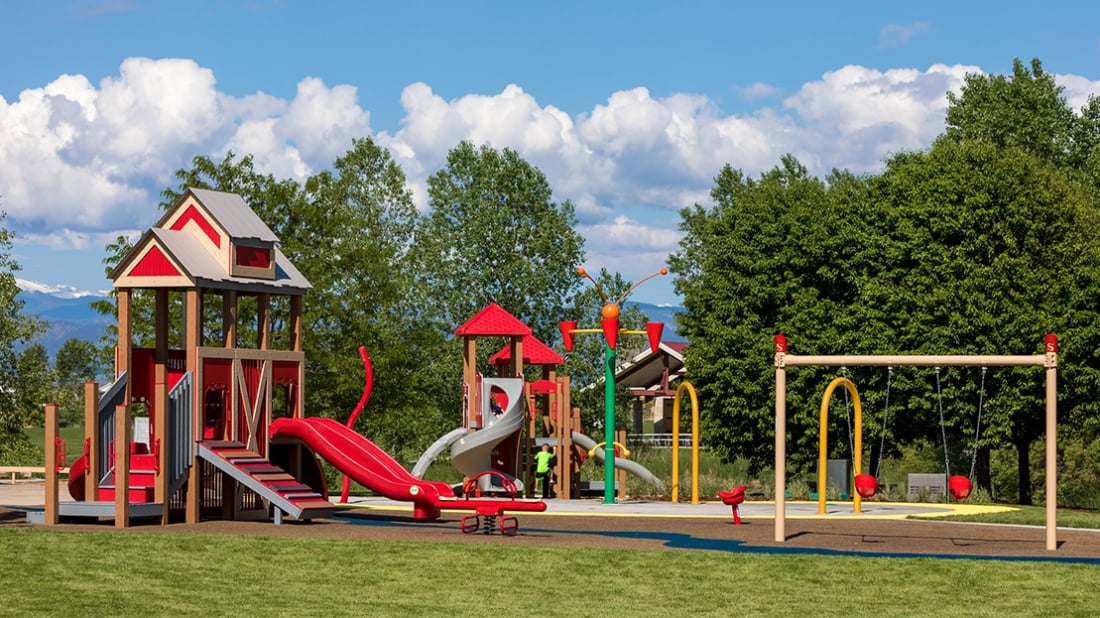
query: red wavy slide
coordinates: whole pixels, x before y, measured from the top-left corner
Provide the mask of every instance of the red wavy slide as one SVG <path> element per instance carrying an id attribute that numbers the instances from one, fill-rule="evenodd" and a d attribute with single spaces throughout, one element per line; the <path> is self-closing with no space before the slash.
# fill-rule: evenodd
<path id="1" fill-rule="evenodd" d="M 372 491 L 389 499 L 414 503 L 414 518 L 424 520 L 437 519 L 440 514 L 440 504 L 445 501 L 452 505 L 456 496 L 448 484 L 416 478 L 390 455 L 369 440 L 335 420 L 321 417 L 275 419 L 271 426 L 271 436 L 295 438 L 307 445 L 341 472 Z"/>

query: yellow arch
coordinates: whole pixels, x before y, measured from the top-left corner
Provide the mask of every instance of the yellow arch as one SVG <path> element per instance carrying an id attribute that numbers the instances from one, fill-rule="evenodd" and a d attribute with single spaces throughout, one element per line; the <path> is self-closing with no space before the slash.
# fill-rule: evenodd
<path id="1" fill-rule="evenodd" d="M 673 421 L 673 434 L 672 447 L 673 451 L 672 464 L 672 478 L 671 501 L 677 504 L 679 496 L 679 429 L 680 407 L 680 395 L 685 389 L 689 393 L 692 409 L 692 504 L 699 504 L 698 474 L 699 468 L 699 416 L 697 395 L 692 385 L 684 380 L 678 387 L 674 397 L 674 403 L 672 415 Z"/>
<path id="2" fill-rule="evenodd" d="M 616 441 L 613 441 L 613 445 L 619 449 L 619 454 L 615 457 L 629 458 L 630 452 L 626 446 Z M 606 445 L 606 442 L 600 442 L 588 451 L 588 457 L 595 457 L 599 450 Z"/>
<path id="3" fill-rule="evenodd" d="M 844 385 L 852 396 L 855 416 L 853 465 L 855 477 L 861 474 L 862 446 L 862 425 L 861 402 L 854 383 L 843 377 L 838 377 L 831 382 L 825 391 L 821 405 L 820 413 L 818 492 L 818 514 L 826 514 L 827 464 L 827 421 L 829 406 L 833 392 L 838 386 Z M 861 497 L 858 491 L 853 491 L 853 512 L 861 513 Z"/>

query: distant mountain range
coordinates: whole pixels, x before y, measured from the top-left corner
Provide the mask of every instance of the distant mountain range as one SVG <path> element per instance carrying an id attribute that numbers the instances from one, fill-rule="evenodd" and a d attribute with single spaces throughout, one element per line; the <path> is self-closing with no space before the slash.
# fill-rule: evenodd
<path id="1" fill-rule="evenodd" d="M 16 298 L 24 302 L 23 313 L 27 315 L 36 315 L 48 323 L 48 329 L 38 340 L 52 357 L 68 339 L 75 339 L 98 343 L 108 326 L 114 323 L 114 319 L 97 313 L 91 308 L 90 303 L 106 295 L 85 292 L 67 287 L 52 287 L 17 279 L 20 291 Z"/>
<path id="2" fill-rule="evenodd" d="M 52 357 L 68 339 L 77 339 L 98 343 L 108 326 L 114 324 L 114 319 L 97 313 L 90 306 L 91 302 L 105 297 L 107 293 L 93 293 L 62 286 L 49 286 L 17 279 L 20 290 L 17 298 L 25 302 L 23 312 L 28 315 L 37 315 L 48 323 L 48 331 L 38 339 Z M 676 332 L 675 315 L 684 310 L 680 307 L 628 302 L 642 310 L 651 321 L 665 323 L 662 340 L 676 342 L 687 341 Z"/>
<path id="3" fill-rule="evenodd" d="M 683 307 L 673 306 L 656 305 L 644 303 L 636 303 L 628 301 L 624 304 L 635 306 L 645 313 L 650 321 L 657 322 L 662 322 L 664 326 L 662 337 L 662 341 L 677 342 L 686 342 L 687 339 L 679 335 L 676 329 L 677 327 L 675 316 L 679 313 L 683 312 Z"/>

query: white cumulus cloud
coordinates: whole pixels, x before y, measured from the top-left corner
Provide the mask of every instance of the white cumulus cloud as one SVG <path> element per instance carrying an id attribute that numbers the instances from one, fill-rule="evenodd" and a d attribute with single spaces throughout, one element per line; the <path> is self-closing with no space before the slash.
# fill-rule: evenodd
<path id="1" fill-rule="evenodd" d="M 359 137 L 373 136 L 403 168 L 419 208 L 428 207 L 427 179 L 444 165 L 447 153 L 462 140 L 514 150 L 545 173 L 557 200 L 575 203 L 592 268 L 606 267 L 634 280 L 659 268 L 678 244 L 678 210 L 695 203 L 707 204 L 714 178 L 726 163 L 753 176 L 777 165 L 782 155 L 792 153 L 817 176 L 836 168 L 867 172 L 881 168 L 884 157 L 895 152 L 925 148 L 942 132 L 947 91 L 958 91 L 967 73 L 980 72 L 978 66 L 950 65 L 882 70 L 853 65 L 836 68 L 775 102 L 779 89 L 757 83 L 739 91 L 745 99 L 760 97 L 760 106 L 745 113 L 726 113 L 718 100 L 697 92 L 655 96 L 644 86 L 607 93 L 606 99 L 571 117 L 552 101 L 541 101 L 515 83 L 495 93 L 473 93 L 447 100 L 420 81 L 407 85 L 399 96 L 403 114 L 398 127 L 376 132 L 354 86 L 303 76 L 292 99 L 259 92 L 234 97 L 220 90 L 214 72 L 190 59 L 130 58 L 121 63 L 118 74 L 94 84 L 82 75 L 62 75 L 42 87 L 25 90 L 11 103 L 0 97 L 0 206 L 23 245 L 92 250 L 119 231 L 142 230 L 156 219 L 160 190 L 176 183 L 173 173 L 201 154 L 220 160 L 230 149 L 239 156 L 252 155 L 258 172 L 300 180 L 330 165 Z M 1068 102 L 1077 110 L 1100 88 L 1100 81 L 1057 75 Z"/>

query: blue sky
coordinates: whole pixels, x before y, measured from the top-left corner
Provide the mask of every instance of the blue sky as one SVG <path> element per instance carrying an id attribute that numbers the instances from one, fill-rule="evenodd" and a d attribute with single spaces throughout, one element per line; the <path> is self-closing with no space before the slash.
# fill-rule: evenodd
<path id="1" fill-rule="evenodd" d="M 957 91 L 968 72 L 1006 73 L 1014 58 L 1040 58 L 1076 109 L 1100 88 L 1100 4 L 1074 1 L 1053 8 L 1022 2 L 827 3 L 653 2 L 378 2 L 85 0 L 77 2 L 0 0 L 0 58 L 0 199 L 24 283 L 92 290 L 110 287 L 103 273 L 104 245 L 120 234 L 136 235 L 156 221 L 158 194 L 195 155 L 253 154 L 261 171 L 301 179 L 326 167 L 358 137 L 369 135 L 394 153 L 421 208 L 426 208 L 425 179 L 440 168 L 448 150 L 463 139 L 514 149 L 545 172 L 557 199 L 575 202 L 591 270 L 605 267 L 636 280 L 656 270 L 677 247 L 679 208 L 708 202 L 712 179 L 726 162 L 755 176 L 791 152 L 818 176 L 836 167 L 874 173 L 891 152 L 924 148 L 942 131 L 946 91 Z M 667 276 L 639 287 L 632 299 L 659 304 L 678 304 Z"/>

